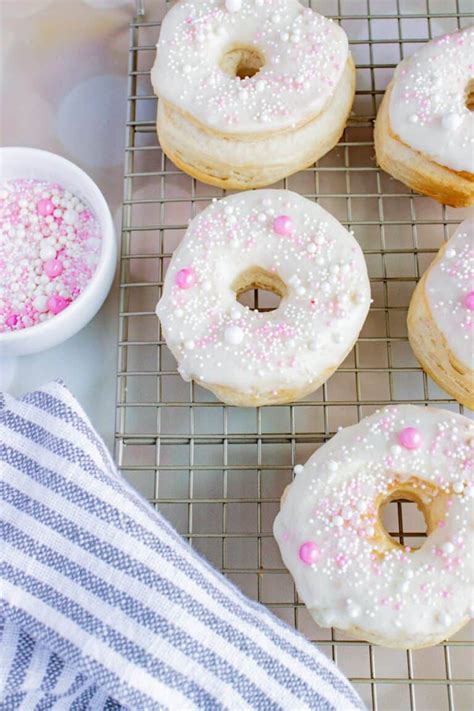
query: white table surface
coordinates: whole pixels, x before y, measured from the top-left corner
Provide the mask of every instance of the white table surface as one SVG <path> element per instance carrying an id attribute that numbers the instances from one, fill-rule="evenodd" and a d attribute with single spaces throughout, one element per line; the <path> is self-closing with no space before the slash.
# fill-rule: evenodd
<path id="1" fill-rule="evenodd" d="M 0 12 L 0 89 L 2 98 L 0 141 L 2 145 L 32 146 L 55 152 L 75 162 L 97 182 L 109 203 L 119 236 L 120 232 L 127 84 L 128 25 L 133 15 L 134 0 L 3 0 Z M 114 435 L 118 310 L 118 283 L 117 278 L 108 299 L 93 321 L 77 335 L 63 344 L 42 353 L 17 359 L 15 364 L 0 363 L 3 389 L 15 395 L 21 395 L 55 378 L 62 378 L 83 406 L 111 450 Z M 16 73 L 3 70 L 13 65 Z"/>

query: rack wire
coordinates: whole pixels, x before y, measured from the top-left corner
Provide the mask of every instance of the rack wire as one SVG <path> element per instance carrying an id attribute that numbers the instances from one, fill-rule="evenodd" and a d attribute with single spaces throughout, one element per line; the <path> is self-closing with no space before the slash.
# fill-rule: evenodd
<path id="1" fill-rule="evenodd" d="M 352 353 L 325 386 L 299 403 L 248 410 L 227 407 L 197 385 L 183 382 L 163 339 L 154 312 L 171 255 L 184 233 L 188 220 L 225 192 L 186 177 L 162 153 L 155 134 L 156 103 L 149 77 L 161 20 L 168 8 L 169 0 L 137 0 L 137 13 L 130 25 L 129 80 L 125 161 L 120 297 L 120 325 L 117 386 L 116 457 L 123 474 L 166 516 L 187 539 L 251 597 L 259 600 L 321 647 L 351 679 L 372 711 L 466 711 L 474 707 L 472 629 L 467 628 L 440 646 L 415 652 L 385 649 L 315 626 L 298 597 L 290 576 L 283 565 L 271 533 L 283 488 L 291 481 L 293 464 L 303 461 L 341 426 L 352 424 L 387 403 L 412 402 L 463 411 L 421 371 L 410 350 L 406 330 L 406 311 L 414 286 L 441 244 L 465 216 L 465 211 L 447 208 L 414 193 L 376 168 L 373 146 L 373 122 L 381 97 L 396 64 L 430 38 L 473 22 L 472 0 L 310 0 L 303 3 L 341 23 L 348 35 L 357 68 L 357 90 L 353 114 L 337 147 L 309 169 L 276 184 L 318 201 L 356 234 L 367 259 L 374 301 L 366 324 Z M 413 504 L 401 501 L 388 505 L 384 520 L 391 535 L 414 546 L 423 542 L 424 524 Z M 272 307 L 264 293 L 253 293 L 253 307 Z"/>

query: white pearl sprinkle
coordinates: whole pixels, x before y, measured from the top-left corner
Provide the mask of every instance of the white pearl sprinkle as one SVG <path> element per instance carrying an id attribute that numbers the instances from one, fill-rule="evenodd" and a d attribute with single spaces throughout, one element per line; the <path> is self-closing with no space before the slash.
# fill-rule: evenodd
<path id="1" fill-rule="evenodd" d="M 240 11 L 242 6 L 242 0 L 225 0 L 225 4 L 227 11 L 232 13 Z"/>
<path id="2" fill-rule="evenodd" d="M 304 469 L 303 465 L 299 464 L 298 464 L 294 466 L 293 470 L 295 475 L 298 475 L 302 473 Z"/>
<path id="3" fill-rule="evenodd" d="M 461 124 L 463 120 L 459 114 L 455 113 L 450 113 L 443 115 L 441 121 L 443 128 L 450 130 L 456 130 Z"/>
<path id="4" fill-rule="evenodd" d="M 238 326 L 229 326 L 225 331 L 224 337 L 226 342 L 231 345 L 239 345 L 243 341 L 244 337 L 244 331 Z"/>

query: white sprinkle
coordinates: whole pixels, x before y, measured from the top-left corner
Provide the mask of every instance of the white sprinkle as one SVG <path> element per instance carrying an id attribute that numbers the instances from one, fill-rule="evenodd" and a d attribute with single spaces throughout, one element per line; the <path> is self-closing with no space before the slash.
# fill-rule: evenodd
<path id="1" fill-rule="evenodd" d="M 411 114 L 409 118 L 410 123 L 416 124 L 419 122 L 419 118 L 417 114 Z"/>
<path id="2" fill-rule="evenodd" d="M 442 545 L 442 551 L 448 555 L 454 552 L 455 549 L 453 544 L 452 543 L 448 541 Z"/>
<path id="3" fill-rule="evenodd" d="M 450 259 L 454 258 L 456 256 L 456 252 L 455 248 L 451 247 L 448 247 L 445 252 L 445 256 Z"/>
<path id="4" fill-rule="evenodd" d="M 34 299 L 33 304 L 34 308 L 38 311 L 43 313 L 47 311 L 48 311 L 47 302 L 48 300 L 46 296 L 39 296 Z"/>
<path id="5" fill-rule="evenodd" d="M 240 11 L 240 10 L 242 6 L 242 0 L 225 0 L 225 4 L 227 11 L 232 13 Z"/>
<path id="6" fill-rule="evenodd" d="M 327 465 L 329 470 L 332 472 L 334 472 L 338 470 L 338 464 L 336 461 L 332 460 L 330 460 Z"/>
<path id="7" fill-rule="evenodd" d="M 244 337 L 244 331 L 238 326 L 229 326 L 226 330 L 224 335 L 225 341 L 229 344 L 234 345 L 238 345 L 243 341 Z"/>
<path id="8" fill-rule="evenodd" d="M 76 211 L 72 209 L 72 210 L 69 209 L 64 212 L 63 219 L 66 224 L 73 225 L 76 223 L 77 219 L 77 215 Z"/>
<path id="9" fill-rule="evenodd" d="M 393 456 L 398 456 L 401 454 L 402 450 L 401 446 L 396 444 L 395 444 L 390 447 L 390 451 Z"/>
<path id="10" fill-rule="evenodd" d="M 344 522 L 344 520 L 341 516 L 337 515 L 332 519 L 334 525 L 338 527 L 339 527 L 343 526 Z"/>
<path id="11" fill-rule="evenodd" d="M 298 464 L 294 466 L 293 470 L 295 475 L 298 475 L 302 473 L 304 469 L 303 465 L 299 464 Z"/>
<path id="12" fill-rule="evenodd" d="M 349 608 L 349 616 L 351 619 L 355 619 L 359 617 L 361 613 L 361 608 L 356 605 L 351 604 Z"/>
<path id="13" fill-rule="evenodd" d="M 189 340 L 184 343 L 185 350 L 192 350 L 195 348 L 195 344 L 193 340 Z"/>
<path id="14" fill-rule="evenodd" d="M 317 248 L 315 244 L 311 242 L 307 246 L 307 250 L 310 254 L 314 254 L 316 252 Z"/>
<path id="15" fill-rule="evenodd" d="M 233 310 L 232 308 L 230 315 L 232 320 L 237 321 L 241 319 L 241 315 L 240 311 L 236 308 L 234 308 Z"/>
<path id="16" fill-rule="evenodd" d="M 439 615 L 439 620 L 443 626 L 447 626 L 451 625 L 452 621 L 452 619 L 450 615 L 446 613 L 443 613 Z"/>
<path id="17" fill-rule="evenodd" d="M 456 130 L 461 124 L 463 120 L 459 114 L 455 113 L 449 113 L 442 116 L 441 121 L 443 128 L 450 130 Z"/>
<path id="18" fill-rule="evenodd" d="M 453 491 L 458 494 L 462 493 L 464 489 L 464 484 L 462 481 L 458 481 L 453 484 Z"/>

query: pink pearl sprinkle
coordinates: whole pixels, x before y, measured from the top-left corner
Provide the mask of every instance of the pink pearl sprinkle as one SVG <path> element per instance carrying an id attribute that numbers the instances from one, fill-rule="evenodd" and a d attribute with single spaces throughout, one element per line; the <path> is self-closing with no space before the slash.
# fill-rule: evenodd
<path id="1" fill-rule="evenodd" d="M 275 233 L 282 236 L 286 236 L 290 235 L 293 231 L 293 221 L 289 216 L 285 215 L 280 215 L 275 218 L 273 222 L 273 229 Z"/>
<path id="2" fill-rule="evenodd" d="M 58 277 L 63 271 L 63 267 L 61 262 L 57 259 L 53 259 L 45 262 L 43 266 L 44 271 L 47 276 L 52 279 Z"/>
<path id="3" fill-rule="evenodd" d="M 320 546 L 313 542 L 309 541 L 302 544 L 299 549 L 299 557 L 302 562 L 307 565 L 311 565 L 317 562 L 321 554 Z"/>
<path id="4" fill-rule="evenodd" d="M 49 311 L 55 315 L 59 313 L 67 307 L 70 302 L 66 299 L 58 295 L 53 295 L 48 299 L 47 306 Z"/>
<path id="5" fill-rule="evenodd" d="M 197 279 L 195 271 L 191 268 L 183 268 L 176 273 L 175 282 L 178 287 L 182 289 L 188 289 L 194 286 Z"/>
<path id="6" fill-rule="evenodd" d="M 421 434 L 417 428 L 412 427 L 408 427 L 399 432 L 398 437 L 399 442 L 403 447 L 407 449 L 412 450 L 416 449 L 420 447 L 422 442 Z"/>
<path id="7" fill-rule="evenodd" d="M 7 317 L 7 318 L 5 322 L 8 327 L 12 328 L 17 325 L 18 321 L 18 315 L 16 314 L 12 314 Z"/>
<path id="8" fill-rule="evenodd" d="M 474 311 L 474 291 L 472 291 L 465 295 L 465 296 L 463 301 L 464 305 L 468 310 L 473 311 Z"/>
<path id="9" fill-rule="evenodd" d="M 55 208 L 53 202 L 48 198 L 44 198 L 39 201 L 37 205 L 37 209 L 38 213 L 42 216 L 48 216 L 52 214 Z"/>

